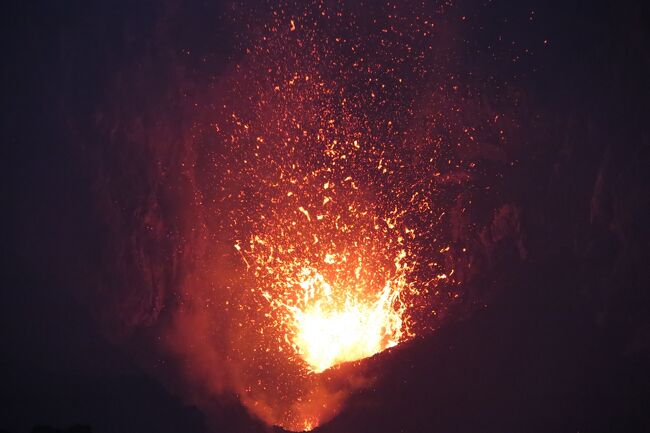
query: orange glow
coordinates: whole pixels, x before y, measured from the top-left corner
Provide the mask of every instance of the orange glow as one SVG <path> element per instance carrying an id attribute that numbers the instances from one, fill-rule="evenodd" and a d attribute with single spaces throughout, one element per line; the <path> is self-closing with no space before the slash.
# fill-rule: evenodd
<path id="1" fill-rule="evenodd" d="M 210 135 L 199 140 L 196 170 L 209 178 L 197 201 L 215 211 L 206 217 L 205 232 L 218 233 L 205 242 L 216 250 L 216 259 L 205 264 L 204 273 L 219 265 L 231 271 L 218 284 L 206 277 L 206 298 L 215 303 L 214 316 L 223 322 L 215 334 L 228 336 L 219 352 L 228 368 L 226 381 L 249 410 L 269 424 L 296 431 L 311 430 L 339 413 L 347 396 L 373 381 L 364 374 L 363 360 L 429 331 L 453 299 L 459 283 L 452 259 L 460 242 L 443 226 L 449 227 L 450 206 L 462 206 L 465 196 L 444 193 L 467 179 L 466 162 L 453 157 L 465 135 L 463 121 L 447 117 L 459 115 L 456 101 L 445 101 L 444 90 L 424 64 L 429 44 L 423 42 L 421 55 L 413 55 L 404 47 L 411 31 L 430 31 L 430 22 L 394 21 L 392 13 L 384 18 L 389 21 L 366 39 L 356 37 L 355 20 L 320 3 L 320 7 L 290 16 L 280 10 L 258 39 L 253 40 L 240 61 L 215 89 L 208 105 L 214 108 L 209 120 Z M 390 39 L 382 29 L 396 32 Z"/>
<path id="2" fill-rule="evenodd" d="M 394 260 L 394 270 L 387 272 L 382 285 L 380 279 L 369 279 L 363 271 L 363 258 L 351 252 L 340 256 L 326 253 L 320 265 L 323 273 L 308 258 L 300 257 L 287 262 L 263 253 L 277 248 L 262 249 L 262 255 L 255 255 L 255 242 L 260 246 L 267 246 L 266 242 L 256 236 L 249 252 L 257 263 L 257 277 L 264 281 L 264 276 L 273 275 L 273 280 L 268 282 L 270 291 L 263 291 L 263 295 L 269 302 L 272 308 L 270 315 L 274 316 L 275 324 L 285 333 L 282 337 L 301 358 L 311 372 L 319 373 L 337 364 L 366 358 L 399 343 L 404 336 L 405 308 L 400 299 L 400 294 L 405 287 L 407 266 L 403 263 L 406 253 L 401 250 Z M 296 246 L 288 246 L 288 250 L 297 251 Z"/>
<path id="3" fill-rule="evenodd" d="M 399 342 L 402 335 L 402 311 L 395 311 L 394 306 L 400 288 L 393 289 L 389 281 L 379 295 L 378 299 L 366 301 L 356 299 L 343 291 L 343 302 L 333 296 L 331 288 L 326 282 L 308 281 L 309 287 L 304 289 L 309 292 L 304 309 L 297 307 L 289 307 L 294 317 L 293 330 L 295 336 L 293 340 L 298 352 L 308 364 L 311 370 L 317 373 L 339 363 L 366 358 L 387 348 L 395 346 Z M 321 284 L 322 290 L 318 289 Z"/>
<path id="4" fill-rule="evenodd" d="M 312 198 L 314 210 L 279 201 L 268 205 L 269 215 L 259 215 L 259 233 L 253 235 L 245 248 L 238 242 L 235 247 L 255 277 L 258 292 L 266 299 L 269 307 L 265 314 L 272 319 L 274 327 L 279 330 L 278 343 L 293 352 L 308 371 L 318 373 L 338 364 L 365 358 L 396 345 L 409 335 L 402 293 L 409 288 L 408 275 L 410 268 L 404 244 L 404 231 L 395 225 L 398 216 L 379 218 L 378 209 L 367 205 L 354 192 L 353 183 L 349 180 L 338 185 L 333 181 L 304 183 L 301 188 L 289 180 L 287 187 L 303 192 L 300 197 L 289 193 L 280 195 L 292 201 L 301 199 L 306 189 Z M 315 199 L 326 192 L 328 200 Z"/>

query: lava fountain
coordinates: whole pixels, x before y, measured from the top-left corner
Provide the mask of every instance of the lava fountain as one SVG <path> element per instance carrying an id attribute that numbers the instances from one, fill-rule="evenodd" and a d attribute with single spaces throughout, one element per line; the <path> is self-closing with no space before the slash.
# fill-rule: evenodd
<path id="1" fill-rule="evenodd" d="M 235 245 L 247 266 L 254 274 L 259 293 L 268 303 L 275 328 L 284 330 L 283 341 L 288 343 L 291 351 L 299 356 L 311 372 L 319 373 L 335 365 L 368 357 L 400 342 L 408 333 L 402 292 L 408 288 L 408 271 L 407 254 L 404 248 L 404 237 L 389 218 L 380 219 L 371 208 L 361 209 L 353 196 L 355 191 L 353 179 L 347 176 L 339 187 L 331 180 L 323 184 L 321 197 L 310 194 L 318 203 L 312 201 L 314 218 L 308 209 L 297 204 L 307 201 L 307 196 L 300 198 L 290 191 L 286 193 L 289 203 L 280 203 L 282 211 L 263 219 L 262 234 L 255 234 L 244 248 L 239 244 Z M 289 189 L 300 189 L 303 185 L 289 181 Z"/>
<path id="2" fill-rule="evenodd" d="M 184 392 L 208 414 L 222 394 L 234 394 L 250 412 L 268 424 L 296 431 L 312 429 L 336 415 L 351 393 L 372 383 L 375 373 L 369 374 L 360 361 L 435 329 L 443 313 L 460 298 L 463 267 L 457 265 L 469 247 L 459 221 L 471 204 L 467 192 L 476 169 L 471 150 L 495 128 L 481 116 L 465 114 L 469 93 L 459 91 L 459 76 L 449 73 L 449 48 L 438 44 L 438 22 L 445 22 L 446 3 L 428 10 L 427 4 L 387 4 L 374 7 L 317 1 L 309 5 L 283 3 L 270 9 L 261 21 L 242 25 L 242 53 L 226 72 L 182 87 L 184 116 L 190 120 L 180 153 L 162 132 L 159 141 L 169 146 L 151 146 L 155 191 L 173 191 L 178 182 L 185 188 L 168 201 L 151 199 L 157 205 L 144 214 L 145 240 L 153 236 L 175 256 L 168 280 L 173 289 L 165 311 L 170 317 L 157 328 L 163 349 L 180 364 Z M 173 186 L 164 181 L 177 165 Z M 172 212 L 176 201 L 183 201 L 182 211 Z"/>
<path id="3" fill-rule="evenodd" d="M 387 5 L 378 33 L 360 35 L 354 10 L 317 3 L 297 17 L 275 8 L 272 21 L 244 48 L 247 54 L 216 87 L 214 109 L 210 118 L 210 135 L 204 139 L 205 159 L 201 177 L 212 179 L 199 197 L 202 204 L 215 203 L 206 220 L 207 232 L 220 233 L 219 240 L 237 274 L 223 285 L 230 288 L 226 307 L 235 323 L 228 358 L 237 367 L 235 388 L 248 409 L 269 423 L 293 430 L 311 429 L 337 413 L 349 392 L 368 383 L 361 371 L 343 384 L 332 367 L 373 356 L 426 330 L 436 313 L 454 298 L 454 267 L 443 226 L 447 203 L 441 188 L 451 171 L 469 171 L 468 163 L 451 156 L 459 140 L 449 144 L 442 139 L 456 126 L 438 115 L 414 110 L 424 86 L 418 81 L 431 70 L 426 64 L 433 22 Z"/>

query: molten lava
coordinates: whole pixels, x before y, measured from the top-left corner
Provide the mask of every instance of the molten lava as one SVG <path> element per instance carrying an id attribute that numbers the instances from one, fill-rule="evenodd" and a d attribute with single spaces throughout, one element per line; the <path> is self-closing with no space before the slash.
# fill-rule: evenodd
<path id="1" fill-rule="evenodd" d="M 216 81 L 209 105 L 209 119 L 196 127 L 194 169 L 203 186 L 195 199 L 206 218 L 200 230 L 207 244 L 217 251 L 204 267 L 230 270 L 218 273 L 223 282 L 199 276 L 210 289 L 190 289 L 187 297 L 209 309 L 219 323 L 213 334 L 226 335 L 228 343 L 214 348 L 227 367 L 227 382 L 250 411 L 268 423 L 292 430 L 311 429 L 336 415 L 350 392 L 372 381 L 362 373 L 336 376 L 345 363 L 367 358 L 432 329 L 437 315 L 458 298 L 453 253 L 464 249 L 457 231 L 448 230 L 451 204 L 457 216 L 466 211 L 462 191 L 473 163 L 456 155 L 461 147 L 474 144 L 480 128 L 465 124 L 460 107 L 463 100 L 449 97 L 455 85 L 455 77 L 436 72 L 437 57 L 432 56 L 434 20 L 391 4 L 377 10 L 370 29 L 360 32 L 354 7 L 317 2 L 297 16 L 280 7 L 246 47 L 245 54 L 226 77 Z"/>
<path id="2" fill-rule="evenodd" d="M 353 361 L 371 356 L 385 349 L 396 345 L 400 340 L 402 333 L 402 311 L 396 311 L 394 306 L 399 294 L 399 288 L 392 289 L 390 280 L 375 300 L 371 299 L 366 301 L 357 299 L 351 296 L 345 290 L 338 290 L 338 298 L 332 292 L 332 288 L 324 281 L 310 279 L 302 288 L 306 290 L 305 307 L 288 307 L 294 317 L 293 329 L 295 346 L 297 350 L 313 371 L 317 373 L 342 362 Z"/>
<path id="3" fill-rule="evenodd" d="M 406 306 L 401 297 L 402 292 L 408 288 L 408 266 L 403 233 L 395 224 L 396 217 L 380 219 L 375 208 L 365 205 L 349 177 L 338 186 L 335 181 L 327 181 L 321 190 L 318 182 L 306 182 L 303 186 L 289 181 L 286 187 L 304 191 L 326 194 L 322 201 L 311 200 L 315 208 L 315 219 L 305 207 L 290 205 L 298 199 L 290 190 L 284 195 L 289 201 L 272 201 L 263 208 L 269 210 L 258 217 L 260 233 L 253 235 L 245 249 L 238 242 L 235 246 L 255 277 L 256 289 L 269 304 L 265 314 L 272 318 L 274 327 L 279 330 L 278 345 L 287 344 L 310 372 L 319 373 L 335 365 L 368 357 L 397 344 L 408 335 L 406 314 Z"/>
<path id="4" fill-rule="evenodd" d="M 406 284 L 406 265 L 402 262 L 407 254 L 402 250 L 395 259 L 394 273 L 388 273 L 382 285 L 365 278 L 362 271 L 363 259 L 351 252 L 337 259 L 335 254 L 325 254 L 321 266 L 326 274 L 321 273 L 307 258 L 295 259 L 288 264 L 269 256 L 256 257 L 259 264 L 257 276 L 263 281 L 263 274 L 276 274 L 277 279 L 270 283 L 271 291 L 262 291 L 263 295 L 273 308 L 269 314 L 276 316 L 274 324 L 285 332 L 283 339 L 290 342 L 292 348 L 304 361 L 312 372 L 319 373 L 335 365 L 368 357 L 399 343 L 404 335 L 404 306 L 399 297 Z M 351 262 L 354 268 L 351 272 L 346 272 Z M 255 242 L 265 245 L 258 237 Z"/>
<path id="5" fill-rule="evenodd" d="M 93 113 L 93 118 L 121 152 L 100 165 L 98 187 L 109 184 L 101 210 L 120 243 L 115 246 L 115 287 L 134 294 L 109 305 L 108 317 L 121 310 L 128 330 L 136 324 L 144 326 L 142 336 L 156 336 L 155 343 L 173 362 L 160 357 L 160 372 L 177 367 L 182 391 L 209 419 L 222 395 L 235 396 L 249 412 L 266 423 L 294 431 L 311 430 L 340 413 L 348 397 L 370 386 L 388 364 L 388 354 L 361 361 L 437 329 L 456 308 L 478 303 L 462 285 L 482 266 L 492 266 L 490 256 L 475 255 L 472 249 L 500 242 L 502 229 L 483 230 L 481 220 L 490 220 L 486 191 L 499 192 L 482 173 L 503 162 L 506 125 L 517 126 L 503 106 L 526 106 L 514 86 L 494 82 L 493 70 L 475 71 L 473 59 L 480 52 L 465 32 L 476 22 L 449 1 L 389 1 L 383 2 L 282 0 L 277 2 L 225 2 L 220 30 L 206 39 L 190 28 L 183 39 L 162 37 L 165 32 L 188 27 L 183 8 L 162 12 L 159 25 L 146 26 L 155 34 L 151 57 L 127 56 L 133 67 L 115 75 L 116 84 L 128 97 Z M 227 47 L 231 31 L 236 33 L 237 47 Z M 152 91 L 168 81 L 174 82 L 162 92 Z M 136 102 L 130 89 L 147 98 Z M 119 327 L 119 335 L 132 335 Z M 152 69 L 164 63 L 163 71 Z"/>

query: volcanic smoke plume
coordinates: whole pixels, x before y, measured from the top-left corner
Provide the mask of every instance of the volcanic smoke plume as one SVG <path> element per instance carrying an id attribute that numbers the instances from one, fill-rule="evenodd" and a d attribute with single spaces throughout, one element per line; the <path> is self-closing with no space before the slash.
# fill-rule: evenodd
<path id="1" fill-rule="evenodd" d="M 353 390 L 369 385 L 373 378 L 358 361 L 431 332 L 461 301 L 466 312 L 474 302 L 464 288 L 476 271 L 476 244 L 490 236 L 501 239 L 517 226 L 517 208 L 502 208 L 504 218 L 480 236 L 472 203 L 479 192 L 488 203 L 482 160 L 501 161 L 496 149 L 505 141 L 503 114 L 484 105 L 467 74 L 456 71 L 455 15 L 448 5 L 390 4 L 370 8 L 319 1 L 307 7 L 287 3 L 268 10 L 261 22 L 238 20 L 241 52 L 227 70 L 214 75 L 202 65 L 184 73 L 179 67 L 155 71 L 166 90 L 154 103 L 138 102 L 126 108 L 139 79 L 152 80 L 146 66 L 120 75 L 98 123 L 110 138 L 110 156 L 99 155 L 98 191 L 103 194 L 99 207 L 116 239 L 106 258 L 109 274 L 102 315 L 122 339 L 135 333 L 149 342 L 164 380 L 209 414 L 217 396 L 236 395 L 251 413 L 270 424 L 297 431 L 312 429 L 336 415 Z M 173 114 L 163 108 L 166 103 L 178 107 Z"/>

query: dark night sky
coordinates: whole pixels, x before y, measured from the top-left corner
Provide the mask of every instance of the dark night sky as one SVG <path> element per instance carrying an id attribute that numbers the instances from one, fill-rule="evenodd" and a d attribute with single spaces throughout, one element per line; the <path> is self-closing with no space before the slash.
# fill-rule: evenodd
<path id="1" fill-rule="evenodd" d="M 519 79 L 532 113 L 545 113 L 521 127 L 531 144 L 520 165 L 501 182 L 502 194 L 522 208 L 522 234 L 529 254 L 524 261 L 505 255 L 486 277 L 498 290 L 489 307 L 448 325 L 430 337 L 380 358 L 391 367 L 373 388 L 362 392 L 322 431 L 415 432 L 565 432 L 649 431 L 650 281 L 648 262 L 650 199 L 647 171 L 650 167 L 650 91 L 650 9 L 642 2 L 577 1 L 543 2 L 495 0 L 482 19 L 522 44 L 547 39 L 551 45 L 522 68 L 536 69 Z M 131 350 L 124 350 L 107 336 L 87 303 L 89 283 L 96 280 L 108 234 L 94 210 L 94 191 L 71 130 L 78 119 L 90 119 L 112 75 L 156 44 L 152 29 L 163 10 L 171 10 L 175 48 L 187 46 L 200 53 L 211 53 L 209 65 L 216 75 L 235 51 L 234 28 L 216 17 L 228 8 L 217 2 L 194 2 L 170 8 L 175 2 L 136 2 L 26 1 L 2 5 L 2 105 L 3 279 L 0 295 L 0 430 L 25 433 L 38 424 L 64 429 L 76 424 L 90 425 L 94 432 L 206 432 L 204 416 L 140 367 Z M 259 427 L 234 401 L 224 401 L 217 411 L 219 432 L 257 431 Z M 535 10 L 535 25 L 525 24 L 530 10 Z M 461 8 L 472 9 L 471 2 L 462 2 Z M 495 73 L 512 74 L 506 66 Z M 505 25 L 498 18 L 511 17 Z"/>

